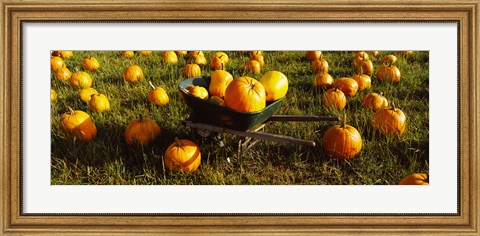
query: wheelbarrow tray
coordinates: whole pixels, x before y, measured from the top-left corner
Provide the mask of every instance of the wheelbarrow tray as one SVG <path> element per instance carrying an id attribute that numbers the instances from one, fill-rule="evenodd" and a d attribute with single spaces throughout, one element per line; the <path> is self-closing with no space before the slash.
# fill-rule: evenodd
<path id="1" fill-rule="evenodd" d="M 264 109 L 254 112 L 242 112 L 228 108 L 228 107 L 218 105 L 206 100 L 198 98 L 188 93 L 184 90 L 188 85 L 200 86 L 208 89 L 210 82 L 210 76 L 199 77 L 189 78 L 183 81 L 179 85 L 179 89 L 186 103 L 191 109 L 193 112 L 191 119 L 209 124 L 237 130 L 249 130 L 261 124 L 271 117 L 279 108 L 284 98 L 278 100 L 267 104 L 267 105 Z"/>

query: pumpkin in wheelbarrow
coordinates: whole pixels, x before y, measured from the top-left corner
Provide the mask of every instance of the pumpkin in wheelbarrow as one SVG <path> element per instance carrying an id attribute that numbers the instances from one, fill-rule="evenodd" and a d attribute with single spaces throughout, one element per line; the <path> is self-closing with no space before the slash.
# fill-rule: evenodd
<path id="1" fill-rule="evenodd" d="M 253 112 L 261 110 L 265 108 L 266 104 L 266 95 L 264 87 L 260 82 L 250 77 L 244 76 L 235 79 L 227 86 L 224 99 L 226 106 L 232 109 L 243 112 Z"/>

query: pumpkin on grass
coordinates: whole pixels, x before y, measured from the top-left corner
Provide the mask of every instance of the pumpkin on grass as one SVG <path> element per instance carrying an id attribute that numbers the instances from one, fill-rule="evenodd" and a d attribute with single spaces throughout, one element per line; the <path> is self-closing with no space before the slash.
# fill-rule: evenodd
<path id="1" fill-rule="evenodd" d="M 243 112 L 253 112 L 261 110 L 265 108 L 266 104 L 266 95 L 265 90 L 262 84 L 258 81 L 250 77 L 244 76 L 235 79 L 227 86 L 224 99 L 226 106 L 232 109 Z"/>
<path id="2" fill-rule="evenodd" d="M 193 142 L 189 140 L 185 139 L 180 139 L 176 138 L 174 142 L 168 147 L 165 153 L 164 160 L 165 167 L 170 170 L 176 172 L 193 172 L 197 170 L 201 162 L 201 153 L 199 147 Z"/>
<path id="3" fill-rule="evenodd" d="M 134 55 L 134 51 L 123 51 L 122 53 L 122 57 L 128 58 L 132 58 Z"/>
<path id="4" fill-rule="evenodd" d="M 313 61 L 317 59 L 321 59 L 320 58 L 322 54 L 322 52 L 320 51 L 307 51 L 306 54 L 306 59 L 310 61 Z"/>
<path id="5" fill-rule="evenodd" d="M 91 56 L 84 58 L 83 62 L 82 63 L 82 68 L 86 70 L 92 71 L 96 70 L 100 68 L 100 64 L 96 58 Z"/>
<path id="6" fill-rule="evenodd" d="M 336 125 L 328 129 L 323 138 L 322 142 L 322 146 L 324 151 L 327 155 L 334 158 L 345 159 L 350 159 L 355 157 L 361 151 L 362 145 L 362 139 L 360 134 L 357 129 L 347 124 L 346 123 L 346 114 L 345 114 L 341 125 Z"/>
<path id="7" fill-rule="evenodd" d="M 160 87 L 155 87 L 151 81 L 149 81 L 149 84 L 152 88 L 153 89 L 149 91 L 147 100 L 148 98 L 149 103 L 154 104 L 158 106 L 161 106 L 168 105 L 169 101 L 169 99 L 168 95 L 164 89 Z"/>
<path id="8" fill-rule="evenodd" d="M 311 64 L 311 68 L 312 72 L 316 74 L 321 72 L 326 73 L 328 73 L 329 67 L 329 65 L 327 61 L 321 57 L 318 59 L 313 60 Z"/>
<path id="9" fill-rule="evenodd" d="M 329 74 L 328 73 L 320 72 L 321 73 L 317 73 L 313 82 L 315 88 L 328 89 L 332 87 L 334 82 L 334 81 L 333 77 Z"/>
<path id="10" fill-rule="evenodd" d="M 354 74 L 356 75 L 352 76 L 352 79 L 356 81 L 358 85 L 358 90 L 370 89 L 371 87 L 371 80 L 370 76 L 367 75 L 362 73 L 362 71 L 361 69 L 360 74 Z"/>
<path id="11" fill-rule="evenodd" d="M 374 111 L 376 111 L 382 108 L 388 107 L 388 101 L 383 95 L 383 93 L 377 94 L 379 93 L 369 93 L 363 97 L 362 103 L 365 107 Z"/>
<path id="12" fill-rule="evenodd" d="M 322 95 L 321 101 L 322 105 L 328 107 L 333 107 L 339 110 L 342 110 L 346 105 L 347 100 L 346 97 L 342 91 L 336 88 L 332 88 L 328 90 Z"/>
<path id="13" fill-rule="evenodd" d="M 97 94 L 98 94 L 97 90 L 93 88 L 83 88 L 85 89 L 81 89 L 79 93 L 79 96 L 81 100 L 87 103 L 89 103 L 90 100 L 92 95 Z"/>
<path id="14" fill-rule="evenodd" d="M 261 70 L 261 65 L 259 61 L 252 59 L 245 63 L 245 64 L 243 68 L 245 72 L 250 72 L 255 74 L 259 74 Z"/>
<path id="15" fill-rule="evenodd" d="M 67 136 L 67 137 L 72 138 L 75 140 L 77 139 L 84 142 L 88 142 L 96 136 L 97 130 L 95 125 L 93 121 L 88 114 L 80 110 L 74 110 L 69 107 L 69 111 L 62 115 L 61 120 L 62 129 Z"/>
<path id="16" fill-rule="evenodd" d="M 400 109 L 396 108 L 394 102 L 392 102 L 390 107 L 383 108 L 377 111 L 372 121 L 372 127 L 380 130 L 383 134 L 388 135 L 401 135 L 404 133 L 406 126 L 406 117 L 404 113 Z"/>
<path id="17" fill-rule="evenodd" d="M 66 67 L 62 67 L 64 68 L 61 68 L 56 71 L 55 72 L 55 77 L 57 80 L 64 81 L 68 81 L 72 75 L 71 71 Z"/>
<path id="18" fill-rule="evenodd" d="M 163 61 L 164 62 L 168 64 L 177 64 L 178 62 L 178 58 L 175 52 L 173 51 L 166 51 L 162 53 L 162 57 Z"/>
<path id="19" fill-rule="evenodd" d="M 69 80 L 71 85 L 75 87 L 82 88 L 90 88 L 93 82 L 91 77 L 88 73 L 81 71 L 77 71 L 71 76 Z"/>
<path id="20" fill-rule="evenodd" d="M 128 82 L 133 83 L 135 83 L 139 81 L 140 80 L 144 79 L 144 77 L 143 70 L 137 65 L 131 65 L 126 68 L 123 74 L 123 79 Z"/>
<path id="21" fill-rule="evenodd" d="M 50 93 L 51 97 L 50 95 L 51 101 L 51 103 L 54 103 L 55 102 L 57 98 L 57 94 L 55 90 L 51 89 L 51 95 Z"/>
<path id="22" fill-rule="evenodd" d="M 394 66 L 392 61 L 396 61 L 396 56 L 395 59 L 389 59 L 385 60 L 384 64 L 382 67 L 381 66 L 377 72 L 376 77 L 379 82 L 388 81 L 393 83 L 397 83 L 400 82 L 401 76 L 400 70 L 395 66 Z"/>
<path id="23" fill-rule="evenodd" d="M 333 87 L 338 89 L 342 91 L 345 95 L 351 97 L 355 96 L 358 90 L 358 84 L 354 79 L 346 77 L 343 77 L 338 79 L 333 83 Z"/>
<path id="24" fill-rule="evenodd" d="M 414 173 L 409 175 L 408 175 L 402 179 L 399 183 L 399 185 L 429 185 L 429 178 L 428 174 L 422 173 Z"/>
<path id="25" fill-rule="evenodd" d="M 57 56 L 52 56 L 50 61 L 51 63 L 51 70 L 56 71 L 64 67 L 66 67 L 66 65 L 61 57 Z"/>
<path id="26" fill-rule="evenodd" d="M 182 74 L 185 78 L 189 78 L 201 76 L 201 69 L 199 65 L 192 63 L 188 64 L 186 64 L 182 69 Z"/>
<path id="27" fill-rule="evenodd" d="M 89 107 L 90 111 L 95 112 L 101 112 L 108 111 L 110 108 L 110 104 L 108 98 L 103 94 L 97 93 L 99 94 L 92 94 L 89 103 Z"/>
<path id="28" fill-rule="evenodd" d="M 128 124 L 125 130 L 124 136 L 127 144 L 131 145 L 135 145 L 146 146 L 159 137 L 161 130 L 157 123 L 153 120 L 149 119 L 141 118 L 132 121 Z"/>

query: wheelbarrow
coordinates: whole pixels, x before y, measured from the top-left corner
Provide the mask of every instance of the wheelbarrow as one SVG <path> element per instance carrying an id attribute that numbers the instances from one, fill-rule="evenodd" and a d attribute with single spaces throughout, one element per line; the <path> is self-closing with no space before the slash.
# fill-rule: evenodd
<path id="1" fill-rule="evenodd" d="M 341 119 L 335 116 L 291 115 L 274 115 L 279 108 L 284 99 L 284 97 L 276 101 L 268 103 L 264 109 L 254 112 L 242 112 L 218 105 L 206 100 L 194 96 L 190 94 L 186 87 L 190 85 L 205 87 L 207 91 L 210 83 L 210 77 L 205 76 L 201 77 L 189 78 L 180 83 L 178 87 L 183 97 L 185 102 L 191 110 L 190 117 L 182 121 L 185 126 L 209 132 L 226 133 L 244 137 L 245 140 L 239 142 L 239 154 L 247 150 L 260 141 L 272 141 L 280 143 L 302 145 L 310 147 L 316 146 L 315 141 L 300 139 L 288 136 L 263 132 L 265 125 L 270 122 L 307 122 L 330 121 L 338 121 Z"/>

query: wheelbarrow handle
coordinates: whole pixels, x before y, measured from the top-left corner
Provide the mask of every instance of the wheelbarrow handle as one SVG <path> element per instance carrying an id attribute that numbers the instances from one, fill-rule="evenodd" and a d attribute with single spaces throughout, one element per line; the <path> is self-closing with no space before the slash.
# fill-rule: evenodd
<path id="1" fill-rule="evenodd" d="M 186 126 L 201 129 L 210 130 L 208 131 L 227 133 L 236 135 L 244 137 L 248 137 L 260 140 L 266 140 L 271 141 L 288 144 L 294 144 L 307 146 L 311 147 L 315 147 L 316 143 L 314 141 L 298 139 L 288 136 L 279 135 L 275 134 L 260 132 L 251 130 L 249 131 L 242 131 L 229 129 L 222 127 L 201 123 L 197 123 L 187 120 L 182 121 Z"/>
<path id="2" fill-rule="evenodd" d="M 274 115 L 265 121 L 284 121 L 303 122 L 307 122 L 326 121 L 340 121 L 340 117 L 332 116 L 311 116 L 293 115 Z"/>

